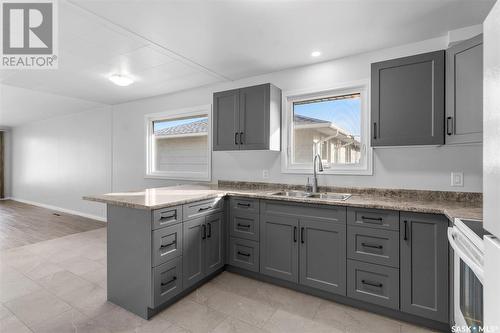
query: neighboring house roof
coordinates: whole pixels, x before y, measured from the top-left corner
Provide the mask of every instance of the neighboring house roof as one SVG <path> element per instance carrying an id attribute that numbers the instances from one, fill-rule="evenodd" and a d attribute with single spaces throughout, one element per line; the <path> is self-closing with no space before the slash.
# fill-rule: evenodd
<path id="1" fill-rule="evenodd" d="M 203 119 L 189 123 L 162 129 L 155 132 L 155 136 L 166 136 L 191 134 L 200 133 L 206 133 L 208 129 L 207 119 Z M 329 122 L 322 120 L 305 116 L 295 115 L 294 118 L 294 122 L 299 125 L 314 124 L 329 124 Z"/>
<path id="2" fill-rule="evenodd" d="M 193 121 L 193 122 L 166 128 L 156 131 L 155 134 L 157 136 L 177 136 L 181 135 L 192 134 L 207 133 L 208 127 L 207 119 L 201 119 L 203 120 Z"/>
<path id="3" fill-rule="evenodd" d="M 359 144 L 359 142 L 343 129 L 328 121 L 299 115 L 294 115 L 294 119 L 295 127 L 307 129 L 308 128 L 318 130 L 328 137 L 331 135 L 336 137 L 340 140 L 348 142 L 353 140 L 355 145 Z M 155 136 L 164 138 L 173 137 L 194 135 L 195 134 L 202 135 L 208 132 L 208 119 L 203 119 L 188 123 L 162 129 L 155 132 Z"/>
<path id="4" fill-rule="evenodd" d="M 294 115 L 294 122 L 296 125 L 315 124 L 320 124 L 324 123 L 325 124 L 330 123 L 329 121 L 313 118 L 300 115 Z"/>

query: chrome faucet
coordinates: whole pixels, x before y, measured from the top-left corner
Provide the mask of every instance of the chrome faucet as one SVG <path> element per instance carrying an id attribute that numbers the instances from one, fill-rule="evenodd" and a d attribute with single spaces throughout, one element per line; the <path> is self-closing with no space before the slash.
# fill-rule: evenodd
<path id="1" fill-rule="evenodd" d="M 321 158 L 318 153 L 316 154 L 313 159 L 313 175 L 312 184 L 309 183 L 309 179 L 308 177 L 308 182 L 306 186 L 306 191 L 314 193 L 318 192 L 317 172 L 321 172 L 323 171 L 323 167 L 322 163 Z M 318 163 L 315 162 L 318 161 Z M 318 167 L 315 166 L 318 165 Z"/>

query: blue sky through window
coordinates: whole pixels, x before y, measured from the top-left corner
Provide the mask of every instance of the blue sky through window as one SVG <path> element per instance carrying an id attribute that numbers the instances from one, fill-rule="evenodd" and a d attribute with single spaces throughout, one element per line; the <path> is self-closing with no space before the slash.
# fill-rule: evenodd
<path id="1" fill-rule="evenodd" d="M 351 98 L 327 101 L 321 101 L 305 104 L 294 105 L 294 114 L 327 121 L 331 122 L 347 131 L 352 135 L 360 137 L 361 128 L 361 97 L 355 97 Z"/>
<path id="2" fill-rule="evenodd" d="M 155 132 L 162 129 L 169 128 L 181 125 L 183 125 L 202 120 L 207 120 L 209 119 L 206 116 L 202 117 L 188 118 L 171 120 L 159 121 L 154 121 L 153 124 L 153 131 Z"/>

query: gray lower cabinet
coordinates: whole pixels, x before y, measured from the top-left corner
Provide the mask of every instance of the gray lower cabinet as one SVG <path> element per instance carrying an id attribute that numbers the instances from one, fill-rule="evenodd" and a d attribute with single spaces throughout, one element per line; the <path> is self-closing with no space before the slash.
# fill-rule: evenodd
<path id="1" fill-rule="evenodd" d="M 436 145 L 444 144 L 445 90 L 445 50 L 380 62 L 371 64 L 371 114 L 372 128 L 371 143 L 372 147 L 383 146 Z"/>
<path id="2" fill-rule="evenodd" d="M 153 265 L 156 266 L 166 262 L 178 256 L 182 255 L 182 240 L 183 227 L 180 223 L 172 226 L 159 229 L 153 231 L 153 244 L 152 249 L 153 261 Z"/>
<path id="3" fill-rule="evenodd" d="M 231 237 L 230 241 L 229 250 L 229 264 L 234 266 L 243 268 L 255 272 L 259 272 L 259 257 L 260 259 L 259 250 L 259 243 L 254 241 L 232 237 Z"/>
<path id="4" fill-rule="evenodd" d="M 154 267 L 152 276 L 153 276 L 152 288 L 153 292 L 153 307 L 157 307 L 182 291 L 182 257 L 178 257 L 161 265 Z"/>
<path id="5" fill-rule="evenodd" d="M 302 284 L 333 293 L 344 295 L 346 294 L 346 225 L 342 224 L 329 222 L 308 218 L 300 218 L 299 222 L 300 230 L 300 282 Z"/>
<path id="6" fill-rule="evenodd" d="M 184 221 L 183 226 L 183 282 L 184 288 L 190 287 L 208 275 L 223 267 L 224 263 L 223 236 L 223 216 L 221 212 L 203 217 L 196 218 L 188 221 Z"/>
<path id="7" fill-rule="evenodd" d="M 448 324 L 448 263 L 447 220 L 444 216 L 436 215 L 401 212 L 400 239 L 401 255 L 400 266 L 401 300 L 401 311 L 442 322 Z"/>
<path id="8" fill-rule="evenodd" d="M 255 241 L 259 241 L 259 215 L 257 214 L 237 211 L 235 210 L 231 210 L 230 215 L 229 227 L 231 236 L 236 237 L 247 239 Z"/>
<path id="9" fill-rule="evenodd" d="M 298 225 L 299 223 L 298 218 L 267 214 L 263 214 L 260 218 L 260 272 L 267 275 L 289 281 L 298 283 Z"/>
<path id="10" fill-rule="evenodd" d="M 152 229 L 157 229 L 162 228 L 182 222 L 183 217 L 182 214 L 182 206 L 176 206 L 160 209 L 153 211 L 153 222 Z"/>
<path id="11" fill-rule="evenodd" d="M 204 277 L 205 257 L 204 245 L 205 245 L 206 234 L 205 217 L 200 217 L 188 221 L 184 221 L 183 226 L 183 284 L 185 288 L 189 287 L 199 281 Z"/>
<path id="12" fill-rule="evenodd" d="M 331 207 L 308 205 L 292 205 L 269 201 L 261 201 L 260 228 L 260 272 L 263 274 L 338 294 L 345 295 L 346 291 L 346 282 L 345 278 L 346 266 L 346 207 Z"/>
<path id="13" fill-rule="evenodd" d="M 447 57 L 446 63 L 446 144 L 482 142 L 483 114 L 483 42 L 482 34 L 475 37 L 459 43 L 449 48 L 446 52 Z"/>
<path id="14" fill-rule="evenodd" d="M 399 268 L 399 232 L 397 231 L 378 229 L 374 228 L 353 226 L 349 225 L 347 229 L 347 256 L 351 259 L 377 264 Z"/>
<path id="15" fill-rule="evenodd" d="M 222 213 L 219 213 L 206 217 L 206 224 L 207 232 L 205 242 L 205 254 L 206 258 L 205 263 L 206 267 L 205 271 L 205 275 L 208 275 L 216 271 L 221 268 L 224 264 L 223 247 L 223 217 Z"/>
<path id="16" fill-rule="evenodd" d="M 352 260 L 347 260 L 347 296 L 363 301 L 395 309 L 399 309 L 399 270 L 394 268 Z"/>

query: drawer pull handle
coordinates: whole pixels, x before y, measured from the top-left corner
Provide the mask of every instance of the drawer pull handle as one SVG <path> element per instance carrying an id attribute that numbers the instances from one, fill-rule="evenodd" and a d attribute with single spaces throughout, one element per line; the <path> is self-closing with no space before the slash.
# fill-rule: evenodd
<path id="1" fill-rule="evenodd" d="M 297 242 L 297 228 L 298 227 L 294 226 L 293 234 L 294 240 L 294 242 Z"/>
<path id="2" fill-rule="evenodd" d="M 305 239 L 304 234 L 305 229 L 303 226 L 301 229 L 301 236 L 300 234 L 301 239 L 301 243 L 303 244 L 305 243 Z"/>
<path id="3" fill-rule="evenodd" d="M 238 223 L 237 226 L 240 227 L 245 228 L 249 228 L 252 226 L 249 224 L 242 224 Z"/>
<path id="4" fill-rule="evenodd" d="M 408 240 L 408 223 L 405 219 L 404 224 L 404 239 L 405 241 Z"/>
<path id="5" fill-rule="evenodd" d="M 383 285 L 382 283 L 378 283 L 366 280 L 361 280 L 361 281 L 363 284 L 371 286 L 380 288 L 384 286 Z"/>
<path id="6" fill-rule="evenodd" d="M 212 234 L 211 230 L 212 229 L 211 227 L 211 223 L 207 223 L 208 227 L 208 231 L 207 238 L 210 238 L 211 236 L 211 232 Z"/>
<path id="7" fill-rule="evenodd" d="M 203 231 L 202 229 L 202 240 L 206 239 L 207 234 L 206 231 L 206 226 L 204 223 L 202 226 Z"/>
<path id="8" fill-rule="evenodd" d="M 159 219 L 160 221 L 164 220 L 168 220 L 174 218 L 176 218 L 176 212 L 174 212 L 174 213 L 170 215 L 166 215 L 166 216 L 162 214 L 160 214 L 160 219 Z"/>
<path id="9" fill-rule="evenodd" d="M 175 275 L 173 278 L 172 276 L 172 279 L 166 282 L 162 282 L 161 285 L 161 286 L 165 286 L 168 285 L 173 282 L 176 281 L 176 280 L 177 279 Z"/>
<path id="10" fill-rule="evenodd" d="M 211 209 L 212 207 L 213 206 L 209 206 L 205 207 L 202 207 L 197 210 L 200 212 L 205 211 Z"/>
<path id="11" fill-rule="evenodd" d="M 235 145 L 238 145 L 238 132 L 235 132 L 235 136 L 234 141 L 235 139 Z"/>
<path id="12" fill-rule="evenodd" d="M 170 243 L 163 245 L 160 246 L 160 249 L 166 248 L 171 246 L 177 243 L 176 242 L 175 240 Z"/>
<path id="13" fill-rule="evenodd" d="M 380 218 L 375 218 L 371 217 L 361 216 L 361 218 L 364 222 L 366 219 L 366 222 L 371 223 L 373 223 L 382 224 L 383 218 L 379 217 Z M 372 221 L 374 222 L 371 222 Z"/>
<path id="14" fill-rule="evenodd" d="M 238 202 L 237 205 L 240 206 L 246 207 L 250 207 L 252 205 L 249 203 L 242 203 Z"/>
<path id="15" fill-rule="evenodd" d="M 250 254 L 248 253 L 246 253 L 238 251 L 237 254 L 240 255 L 248 257 L 250 257 Z"/>
<path id="16" fill-rule="evenodd" d="M 364 247 L 372 248 L 381 249 L 384 247 L 381 245 L 377 245 L 368 243 L 364 243 L 364 242 L 360 244 Z"/>

